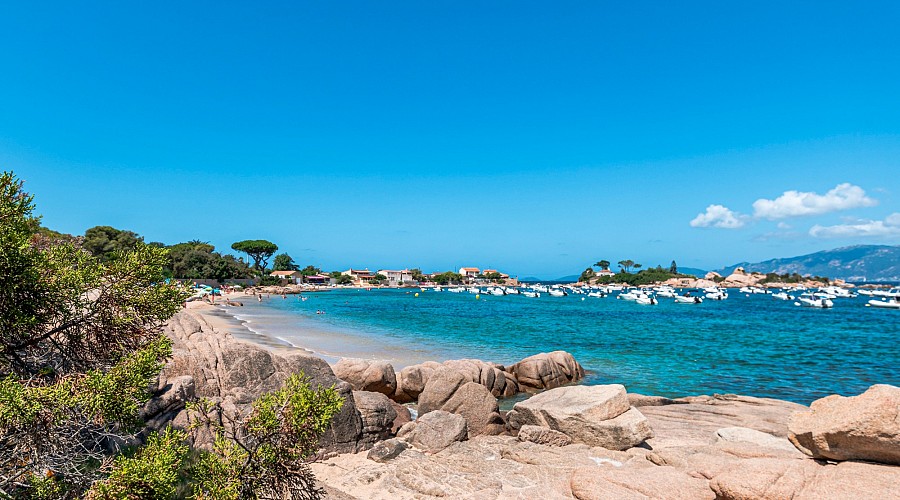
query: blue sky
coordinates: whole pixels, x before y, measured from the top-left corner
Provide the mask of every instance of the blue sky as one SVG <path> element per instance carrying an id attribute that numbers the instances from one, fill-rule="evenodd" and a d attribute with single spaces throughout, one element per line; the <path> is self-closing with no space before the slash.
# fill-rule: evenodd
<path id="1" fill-rule="evenodd" d="M 900 4 L 889 2 L 642 3 L 424 2 L 291 2 L 256 5 L 235 2 L 131 4 L 91 2 L 0 6 L 0 166 L 25 178 L 47 226 L 75 234 L 97 224 L 134 230 L 150 241 L 206 240 L 225 251 L 238 239 L 270 238 L 302 264 L 314 263 L 324 268 L 417 266 L 432 271 L 471 265 L 545 277 L 576 273 L 600 258 L 710 268 L 861 243 L 900 244 L 900 151 Z"/>

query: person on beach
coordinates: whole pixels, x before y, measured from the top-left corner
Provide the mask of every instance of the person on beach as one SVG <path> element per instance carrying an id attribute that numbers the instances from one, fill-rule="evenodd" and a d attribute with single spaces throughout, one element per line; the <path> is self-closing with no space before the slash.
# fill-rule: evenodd
<path id="1" fill-rule="evenodd" d="M 262 295 L 260 292 L 257 297 L 259 302 L 262 302 Z"/>

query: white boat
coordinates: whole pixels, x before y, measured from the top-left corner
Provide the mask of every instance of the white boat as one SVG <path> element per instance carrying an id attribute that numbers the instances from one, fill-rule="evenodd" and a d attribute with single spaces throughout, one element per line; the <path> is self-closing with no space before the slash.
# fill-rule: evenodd
<path id="1" fill-rule="evenodd" d="M 522 295 L 529 298 L 533 298 L 540 297 L 540 293 L 532 291 L 524 291 L 523 290 Z"/>
<path id="2" fill-rule="evenodd" d="M 772 298 L 779 300 L 793 300 L 795 296 L 789 295 L 785 292 L 782 292 L 784 291 L 772 294 Z"/>
<path id="3" fill-rule="evenodd" d="M 450 287 L 452 288 L 447 288 L 448 293 L 449 292 L 456 293 L 462 293 L 466 291 L 467 290 L 463 287 Z"/>
<path id="4" fill-rule="evenodd" d="M 634 301 L 640 296 L 641 292 L 638 290 L 629 290 L 618 294 L 617 299 Z"/>
<path id="5" fill-rule="evenodd" d="M 674 297 L 675 303 L 684 304 L 698 304 L 702 303 L 703 299 L 698 296 L 685 296 L 677 295 Z"/>
<path id="6" fill-rule="evenodd" d="M 820 288 L 819 292 L 826 293 L 831 295 L 835 298 L 854 298 L 858 296 L 858 295 L 845 288 L 840 287 L 836 286 L 830 286 L 828 287 Z"/>
<path id="7" fill-rule="evenodd" d="M 644 294 L 640 295 L 635 301 L 637 304 L 646 305 L 656 305 L 659 303 L 655 297 Z"/>
<path id="8" fill-rule="evenodd" d="M 900 299 L 895 298 L 894 300 L 868 300 L 867 306 L 879 308 L 893 309 L 900 310 Z"/>
<path id="9" fill-rule="evenodd" d="M 502 289 L 498 287 L 493 288 L 489 289 L 489 291 L 491 295 L 500 296 L 506 295 L 506 292 Z"/>
<path id="10" fill-rule="evenodd" d="M 706 291 L 705 298 L 712 300 L 724 300 L 728 298 L 728 294 L 725 290 L 716 288 L 711 289 L 707 287 Z"/>
<path id="11" fill-rule="evenodd" d="M 859 293 L 859 295 L 869 296 L 873 296 L 874 294 L 875 293 L 871 290 L 864 289 L 860 289 L 858 293 Z"/>
<path id="12" fill-rule="evenodd" d="M 603 292 L 599 291 L 592 291 L 587 294 L 588 297 L 600 298 L 604 298 L 608 295 Z"/>
<path id="13" fill-rule="evenodd" d="M 890 289 L 886 291 L 882 290 L 877 290 L 873 291 L 873 295 L 876 296 L 890 298 L 895 298 L 900 297 L 900 287 L 896 287 Z"/>
<path id="14" fill-rule="evenodd" d="M 516 288 L 511 287 L 507 287 L 503 290 L 509 295 L 513 295 L 520 294 L 520 290 Z"/>
<path id="15" fill-rule="evenodd" d="M 562 297 L 567 295 L 565 291 L 555 288 L 553 288 L 549 290 L 549 292 L 550 296 L 555 297 Z"/>
<path id="16" fill-rule="evenodd" d="M 822 308 L 832 308 L 834 304 L 831 299 L 817 297 L 816 295 L 808 293 L 804 293 L 797 298 L 795 305 L 807 307 Z"/>
<path id="17" fill-rule="evenodd" d="M 678 295 L 676 291 L 673 287 L 664 285 L 654 288 L 656 296 L 666 298 L 673 298 Z"/>

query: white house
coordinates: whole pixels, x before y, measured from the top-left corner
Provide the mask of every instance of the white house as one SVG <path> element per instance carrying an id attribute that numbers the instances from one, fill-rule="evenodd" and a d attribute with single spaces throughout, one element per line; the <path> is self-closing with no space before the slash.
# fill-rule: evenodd
<path id="1" fill-rule="evenodd" d="M 481 273 L 479 268 L 471 267 L 463 267 L 459 269 L 459 274 L 466 278 L 474 278 Z"/>
<path id="2" fill-rule="evenodd" d="M 414 280 L 412 274 L 412 273 L 409 269 L 397 270 L 387 270 L 383 269 L 377 271 L 377 275 L 378 274 L 384 275 L 390 283 L 395 284 L 400 284 L 404 282 L 409 282 Z"/>

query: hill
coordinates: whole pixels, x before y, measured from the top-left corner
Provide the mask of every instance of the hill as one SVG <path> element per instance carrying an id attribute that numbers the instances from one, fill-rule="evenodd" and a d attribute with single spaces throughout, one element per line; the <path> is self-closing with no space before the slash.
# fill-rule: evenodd
<path id="1" fill-rule="evenodd" d="M 678 266 L 677 271 L 682 274 L 692 275 L 698 277 L 704 277 L 708 271 L 703 270 L 696 268 L 684 267 Z"/>
<path id="2" fill-rule="evenodd" d="M 858 245 L 817 252 L 795 257 L 775 259 L 754 263 L 744 262 L 725 267 L 715 271 L 724 276 L 731 274 L 736 267 L 743 267 L 747 272 L 776 273 L 797 273 L 803 275 L 824 276 L 852 281 L 900 281 L 900 246 L 870 245 Z"/>

